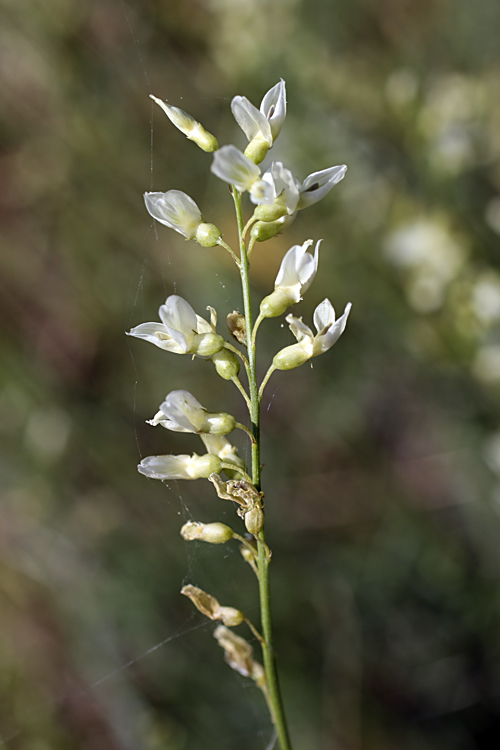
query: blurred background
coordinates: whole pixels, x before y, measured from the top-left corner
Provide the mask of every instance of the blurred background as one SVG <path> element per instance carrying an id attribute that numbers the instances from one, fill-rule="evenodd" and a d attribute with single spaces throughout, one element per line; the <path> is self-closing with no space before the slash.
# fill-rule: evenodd
<path id="1" fill-rule="evenodd" d="M 263 700 L 251 682 L 230 670 L 212 636 L 213 628 L 178 592 L 184 583 L 196 584 L 258 619 L 255 581 L 234 544 L 219 547 L 182 541 L 178 530 L 185 520 L 239 522 L 206 481 L 163 484 L 140 477 L 135 466 L 143 455 L 200 451 L 196 436 L 178 435 L 146 425 L 169 390 L 186 387 L 210 410 L 228 410 L 244 421 L 243 402 L 233 385 L 218 378 L 210 362 L 171 355 L 123 333 L 135 324 L 156 319 L 158 306 L 173 292 L 186 297 L 201 315 L 208 304 L 217 308 L 222 332 L 226 314 L 242 306 L 234 268 L 223 250 L 201 248 L 162 226 L 152 227 L 141 196 L 145 190 L 183 189 L 234 242 L 232 205 L 226 187 L 209 172 L 211 157 L 186 140 L 148 98 L 150 92 L 194 114 L 223 143 L 247 144 L 229 111 L 232 96 L 244 93 L 255 105 L 282 76 L 287 82 L 289 109 L 284 129 L 272 152 L 298 176 L 346 162 L 348 175 L 322 202 L 301 213 L 286 234 L 255 247 L 253 263 L 255 301 L 270 292 L 283 254 L 293 244 L 322 237 L 320 271 L 304 302 L 293 311 L 310 324 L 315 306 L 328 295 L 339 312 L 349 300 L 354 304 L 346 333 L 331 352 L 294 371 L 273 375 L 263 400 L 264 475 L 272 566 L 276 646 L 295 750 L 471 750 L 498 747 L 500 735 L 500 187 L 500 7 L 497 1 L 397 0 L 141 0 L 2 0 L 0 40 L 1 153 L 0 157 L 1 329 L 0 415 L 2 487 L 0 514 L 0 745 L 8 750 L 264 750 L 273 737 Z M 260 367 L 293 338 L 280 318 L 259 329 Z"/>

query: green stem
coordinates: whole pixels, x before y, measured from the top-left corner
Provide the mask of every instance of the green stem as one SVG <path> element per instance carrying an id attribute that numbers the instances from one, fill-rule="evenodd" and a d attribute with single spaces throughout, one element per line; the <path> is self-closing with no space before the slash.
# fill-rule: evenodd
<path id="1" fill-rule="evenodd" d="M 269 560 L 266 543 L 258 545 L 257 565 L 259 574 L 259 587 L 262 633 L 263 639 L 262 648 L 271 716 L 278 735 L 281 750 L 292 750 L 279 686 L 276 662 L 273 646 L 269 576 Z M 249 372 L 250 414 L 254 439 L 252 443 L 252 481 L 256 488 L 260 491 L 261 479 L 260 448 L 260 404 L 256 373 L 256 357 L 255 346 L 252 340 L 253 319 L 250 292 L 249 265 L 247 250 L 243 235 L 244 229 L 242 214 L 241 195 L 233 186 L 233 197 L 235 205 L 240 243 L 240 270 L 246 323 Z M 259 534 L 260 541 L 265 542 L 264 528 Z"/>

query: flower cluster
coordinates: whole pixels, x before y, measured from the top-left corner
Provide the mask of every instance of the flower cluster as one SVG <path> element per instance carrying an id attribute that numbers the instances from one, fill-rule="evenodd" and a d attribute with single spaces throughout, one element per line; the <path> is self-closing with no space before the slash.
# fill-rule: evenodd
<path id="1" fill-rule="evenodd" d="M 263 537 L 265 514 L 260 479 L 259 409 L 264 388 L 274 370 L 291 370 L 329 350 L 344 332 L 351 307 L 349 302 L 338 320 L 331 302 L 327 298 L 314 309 L 315 334 L 300 318 L 288 313 L 286 320 L 297 342 L 277 352 L 259 386 L 257 379 L 256 348 L 257 330 L 264 320 L 283 315 L 290 307 L 300 302 L 313 283 L 319 267 L 320 240 L 293 245 L 284 255 L 272 291 L 261 300 L 258 318 L 253 322 L 249 281 L 250 256 L 256 243 L 263 242 L 284 231 L 300 212 L 322 199 L 346 175 L 346 165 L 333 166 L 314 172 L 301 181 L 280 161 L 272 161 L 264 172 L 260 166 L 278 138 L 286 117 L 286 92 L 283 79 L 265 94 L 258 109 L 244 96 L 235 96 L 231 104 L 232 114 L 248 140 L 244 153 L 233 144 L 223 145 L 193 117 L 177 107 L 152 96 L 172 123 L 204 151 L 213 154 L 211 173 L 230 185 L 237 216 L 239 253 L 229 247 L 216 224 L 206 222 L 196 202 L 180 189 L 144 193 L 145 206 L 153 219 L 204 247 L 224 249 L 230 254 L 241 275 L 244 313 L 234 309 L 226 318 L 230 339 L 217 332 L 217 312 L 209 306 L 209 320 L 201 317 L 183 297 L 171 294 L 159 308 L 159 322 L 141 322 L 128 333 L 172 354 L 186 354 L 213 363 L 216 373 L 236 385 L 248 409 L 251 425 L 247 427 L 225 411 L 210 412 L 187 390 L 170 391 L 149 423 L 173 432 L 199 436 L 203 444 L 203 452 L 190 454 L 148 456 L 137 467 L 144 476 L 162 481 L 208 479 L 221 499 L 231 501 L 245 528 L 242 537 L 225 523 L 189 521 L 180 529 L 184 540 L 223 544 L 240 540 L 242 555 L 259 579 L 262 611 L 267 610 L 268 567 L 272 555 Z M 215 597 L 190 584 L 181 590 L 206 617 L 223 623 L 215 632 L 231 667 L 253 679 L 266 696 L 274 720 L 282 710 L 275 693 L 268 692 L 268 684 L 276 683 L 271 645 L 237 608 L 221 606 Z M 227 629 L 246 623 L 263 648 L 265 668 L 253 659 L 251 645 Z M 251 439 L 252 466 L 248 470 L 236 447 L 225 437 L 238 428 Z M 245 225 L 241 198 L 247 192 L 253 210 Z M 288 747 L 281 720 L 275 723 L 282 750 Z M 244 367 L 248 385 L 240 381 L 239 372 Z M 270 621 L 262 631 L 270 633 Z"/>

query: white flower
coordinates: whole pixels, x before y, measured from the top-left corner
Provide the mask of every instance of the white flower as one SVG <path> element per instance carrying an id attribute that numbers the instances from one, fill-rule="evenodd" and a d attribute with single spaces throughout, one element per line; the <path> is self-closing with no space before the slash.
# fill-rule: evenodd
<path id="1" fill-rule="evenodd" d="M 275 317 L 282 314 L 290 305 L 299 302 L 311 284 L 316 274 L 318 266 L 320 239 L 316 244 L 314 256 L 307 249 L 313 244 L 313 240 L 308 240 L 302 245 L 295 245 L 287 252 L 282 261 L 275 283 L 275 289 L 273 293 L 262 300 L 260 310 L 263 317 Z"/>
<path id="2" fill-rule="evenodd" d="M 333 186 L 343 179 L 347 170 L 347 165 L 339 165 L 310 174 L 299 187 L 300 197 L 297 208 L 299 210 L 310 206 L 322 199 L 330 190 Z"/>
<path id="3" fill-rule="evenodd" d="M 211 323 L 198 316 L 188 302 L 178 295 L 171 295 L 159 309 L 159 316 L 162 323 L 150 322 L 141 324 L 134 328 L 127 334 L 139 338 L 144 339 L 167 351 L 179 354 L 191 353 L 207 357 L 211 356 L 223 348 L 225 340 L 215 332 L 216 312 L 211 308 Z"/>
<path id="4" fill-rule="evenodd" d="M 266 142 L 270 148 L 280 132 L 286 116 L 286 96 L 285 83 L 282 78 L 281 81 L 269 90 L 262 100 L 259 111 L 246 97 L 240 96 L 234 97 L 231 103 L 231 109 L 238 124 L 244 132 L 248 140 L 259 139 Z"/>
<path id="5" fill-rule="evenodd" d="M 217 456 L 208 455 L 200 456 L 193 454 L 192 456 L 188 455 L 175 455 L 153 456 L 147 457 L 142 460 L 138 466 L 138 471 L 142 474 L 150 478 L 162 480 L 177 479 L 188 479 L 207 478 L 213 473 L 219 473 L 222 469 L 220 460 Z"/>
<path id="6" fill-rule="evenodd" d="M 147 210 L 152 217 L 161 223 L 178 232 L 188 239 L 194 239 L 196 235 L 196 231 L 199 225 L 204 221 L 200 210 L 197 205 L 188 195 L 181 191 L 175 190 L 171 190 L 165 193 L 159 192 L 148 192 L 144 194 L 144 198 Z"/>
<path id="7" fill-rule="evenodd" d="M 177 390 L 169 393 L 154 418 L 147 422 L 155 426 L 160 425 L 171 431 L 193 433 L 209 433 L 217 435 L 224 435 L 232 431 L 236 425 L 235 418 L 225 412 L 211 413 L 206 410 L 189 391 Z"/>
<path id="8" fill-rule="evenodd" d="M 272 187 L 261 179 L 259 167 L 233 145 L 227 145 L 215 152 L 211 170 L 216 176 L 234 186 L 241 192 L 249 191 L 252 199 L 256 203 L 272 203 L 274 199 Z"/>
<path id="9" fill-rule="evenodd" d="M 348 303 L 342 316 L 336 321 L 334 308 L 329 300 L 325 299 L 317 307 L 314 313 L 314 324 L 317 331 L 316 336 L 311 329 L 303 323 L 301 319 L 289 314 L 286 318 L 292 332 L 299 343 L 285 348 L 276 354 L 272 364 L 278 369 L 286 370 L 295 368 L 312 358 L 325 352 L 335 344 L 345 329 L 352 303 Z"/>
<path id="10" fill-rule="evenodd" d="M 310 286 L 317 272 L 319 256 L 319 246 L 322 240 L 319 240 L 316 244 L 314 256 L 308 252 L 308 248 L 313 244 L 313 240 L 308 240 L 302 245 L 294 245 L 286 254 L 283 259 L 277 276 L 275 282 L 275 288 L 286 291 L 287 295 L 295 302 L 299 302 L 302 298 L 302 294 L 305 293 Z"/>

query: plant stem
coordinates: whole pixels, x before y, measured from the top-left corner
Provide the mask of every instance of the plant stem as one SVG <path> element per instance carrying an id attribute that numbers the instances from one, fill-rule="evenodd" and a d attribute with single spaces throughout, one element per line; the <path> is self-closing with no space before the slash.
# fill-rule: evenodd
<path id="1" fill-rule="evenodd" d="M 269 573 L 269 558 L 267 552 L 267 545 L 259 543 L 257 563 L 259 575 L 259 588 L 263 642 L 262 643 L 263 658 L 271 716 L 277 732 L 281 750 L 291 750 L 289 735 L 279 685 L 275 655 L 273 649 Z M 260 403 L 257 384 L 255 344 L 252 340 L 253 323 L 250 290 L 248 253 L 244 239 L 244 228 L 241 203 L 241 194 L 233 187 L 233 197 L 235 205 L 240 243 L 240 269 L 246 324 L 249 373 L 250 414 L 254 439 L 252 443 L 252 482 L 260 492 L 261 478 L 260 449 Z M 262 542 L 265 542 L 264 528 L 258 535 Z"/>

